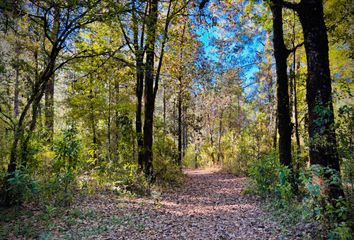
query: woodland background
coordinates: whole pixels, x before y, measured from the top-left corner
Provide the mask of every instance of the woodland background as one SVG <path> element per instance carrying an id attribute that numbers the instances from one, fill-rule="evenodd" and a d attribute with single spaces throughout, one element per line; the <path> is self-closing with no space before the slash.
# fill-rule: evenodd
<path id="1" fill-rule="evenodd" d="M 97 191 L 132 192 L 141 195 L 153 194 L 155 187 L 169 188 L 179 186 L 184 183 L 183 168 L 197 168 L 217 165 L 226 171 L 239 176 L 250 176 L 250 182 L 246 192 L 254 192 L 261 196 L 280 199 L 278 203 L 282 208 L 289 209 L 305 206 L 307 215 L 334 229 L 331 236 L 352 237 L 353 161 L 353 7 L 351 0 L 323 1 L 323 15 L 314 19 L 324 18 L 327 29 L 308 31 L 314 39 L 321 32 L 328 35 L 328 43 L 320 41 L 329 55 L 329 75 L 310 88 L 311 71 L 316 72 L 316 68 L 308 68 L 311 59 L 306 51 L 305 19 L 300 22 L 302 5 L 280 1 L 219 1 L 153 0 L 141 1 L 79 0 L 17 1 L 3 0 L 0 4 L 0 173 L 1 199 L 4 205 L 11 206 L 35 202 L 44 208 L 50 206 L 69 207 L 77 198 L 77 194 L 90 194 Z M 310 105 L 310 99 L 325 88 L 329 85 L 328 102 Z M 313 1 L 317 5 L 322 7 L 322 1 Z M 303 6 L 312 2 L 303 0 Z"/>

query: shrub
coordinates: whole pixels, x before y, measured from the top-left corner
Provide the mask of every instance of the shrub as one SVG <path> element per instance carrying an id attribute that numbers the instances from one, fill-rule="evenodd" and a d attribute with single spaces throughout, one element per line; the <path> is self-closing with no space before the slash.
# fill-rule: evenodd
<path id="1" fill-rule="evenodd" d="M 155 181 L 158 185 L 167 186 L 177 186 L 182 184 L 183 180 L 183 176 L 181 168 L 182 166 L 177 165 L 178 152 L 176 147 L 172 138 L 162 136 L 156 140 L 153 149 L 154 151 L 154 160 L 153 164 L 154 172 L 154 177 Z"/>
<path id="2" fill-rule="evenodd" d="M 121 181 L 117 182 L 118 184 L 121 183 L 121 187 L 126 190 L 134 194 L 140 195 L 141 196 L 145 196 L 150 194 L 150 185 L 148 181 L 146 179 L 143 173 L 144 172 L 139 172 L 136 164 L 130 164 L 128 163 L 123 166 L 124 171 L 126 172 L 120 176 L 121 180 Z"/>
<path id="3" fill-rule="evenodd" d="M 63 131 L 61 138 L 56 142 L 54 146 L 55 156 L 55 163 L 54 167 L 56 172 L 64 171 L 67 172 L 70 170 L 72 170 L 76 169 L 78 161 L 79 161 L 81 146 L 80 142 L 77 137 L 77 131 L 75 127 L 71 127 Z"/>
<path id="4" fill-rule="evenodd" d="M 162 158 L 161 158 L 154 160 L 154 169 L 155 173 L 154 174 L 156 181 L 157 185 L 176 187 L 174 186 L 179 186 L 183 183 L 184 179 L 184 175 L 183 174 L 180 166 L 178 166 L 170 161 Z"/>
<path id="5" fill-rule="evenodd" d="M 31 178 L 24 170 L 16 170 L 12 175 L 5 178 L 8 182 L 7 186 L 8 186 L 7 192 L 11 197 L 9 198 L 14 200 L 14 202 L 10 203 L 11 205 L 16 204 L 20 204 L 29 200 L 33 199 L 39 191 L 39 187 L 38 183 Z"/>
<path id="6" fill-rule="evenodd" d="M 272 153 L 273 154 L 266 155 L 261 158 L 254 161 L 249 169 L 249 174 L 254 184 L 256 193 L 264 197 L 271 196 L 280 199 L 282 204 L 289 202 L 293 195 L 291 185 L 289 181 L 290 169 L 282 165 L 277 161 L 276 154 Z"/>
<path id="7" fill-rule="evenodd" d="M 314 165 L 308 170 L 303 171 L 300 173 L 301 189 L 304 195 L 303 201 L 304 215 L 307 217 L 312 217 L 323 222 L 325 224 L 331 229 L 336 229 L 341 232 L 342 232 L 346 225 L 342 225 L 346 222 L 350 224 L 349 217 L 351 210 L 349 200 L 345 199 L 341 196 L 334 200 L 329 199 L 328 192 L 329 185 L 341 185 L 338 173 L 334 170 L 327 167 L 323 167 L 319 165 Z M 343 223 L 339 225 L 338 223 Z"/>

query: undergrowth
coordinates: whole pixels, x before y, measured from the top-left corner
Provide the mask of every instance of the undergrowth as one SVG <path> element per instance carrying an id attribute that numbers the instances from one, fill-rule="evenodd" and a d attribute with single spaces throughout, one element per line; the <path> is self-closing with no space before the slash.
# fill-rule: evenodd
<path id="1" fill-rule="evenodd" d="M 353 199 L 347 196 L 352 196 L 352 192 L 346 192 L 346 199 L 340 196 L 334 199 L 330 199 L 326 191 L 330 185 L 341 184 L 338 174 L 332 169 L 322 167 L 318 165 L 314 165 L 310 168 L 302 171 L 298 174 L 297 184 L 297 188 L 294 188 L 292 172 L 289 168 L 280 164 L 277 160 L 275 153 L 265 156 L 253 162 L 249 170 L 250 181 L 244 193 L 253 193 L 262 197 L 266 202 L 265 207 L 272 213 L 274 218 L 284 226 L 284 230 L 293 229 L 297 231 L 301 230 L 299 234 L 302 238 L 329 239 L 341 239 L 345 240 L 353 239 L 352 230 L 354 226 L 353 217 Z M 324 177 L 331 175 L 329 179 Z"/>

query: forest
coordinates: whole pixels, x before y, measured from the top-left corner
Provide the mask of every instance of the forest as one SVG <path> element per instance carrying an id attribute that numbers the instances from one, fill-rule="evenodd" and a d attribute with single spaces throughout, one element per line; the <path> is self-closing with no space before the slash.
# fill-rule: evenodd
<path id="1" fill-rule="evenodd" d="M 110 0 L 0 0 L 0 239 L 303 239 L 354 239 L 354 161 L 353 157 L 354 117 L 353 84 L 354 56 L 354 3 L 350 0 Z"/>

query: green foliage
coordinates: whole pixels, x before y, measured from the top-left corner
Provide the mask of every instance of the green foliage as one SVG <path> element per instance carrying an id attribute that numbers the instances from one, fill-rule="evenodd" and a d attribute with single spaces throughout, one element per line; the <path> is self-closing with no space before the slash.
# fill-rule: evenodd
<path id="1" fill-rule="evenodd" d="M 335 228 L 331 231 L 329 232 L 328 237 L 329 240 L 349 240 L 353 239 L 352 229 L 345 223 L 339 223 L 341 224 L 336 224 Z"/>
<path id="2" fill-rule="evenodd" d="M 178 186 L 182 184 L 184 179 L 181 167 L 177 165 L 176 160 L 178 156 L 178 152 L 175 144 L 172 138 L 165 136 L 161 132 L 161 135 L 158 135 L 155 141 L 153 149 L 154 153 L 154 159 L 153 164 L 154 172 L 154 176 L 156 184 L 164 186 Z"/>
<path id="3" fill-rule="evenodd" d="M 257 153 L 254 149 L 254 144 L 255 142 L 253 136 L 250 134 L 249 129 L 245 129 L 240 135 L 236 135 L 235 131 L 230 131 L 223 136 L 221 142 L 222 142 L 221 147 L 223 154 L 222 163 L 222 167 L 229 172 L 240 175 L 241 174 L 247 174 L 248 168 L 252 158 L 253 159 L 257 157 Z"/>
<path id="4" fill-rule="evenodd" d="M 191 145 L 189 145 L 186 150 L 183 160 L 183 167 L 190 168 L 197 168 L 198 166 L 197 160 L 198 154 L 195 150 L 195 147 Z"/>
<path id="5" fill-rule="evenodd" d="M 340 156 L 341 162 L 341 177 L 343 184 L 344 190 L 345 188 L 347 195 L 351 194 L 349 198 L 353 199 L 354 185 L 354 160 L 353 156 L 354 152 L 353 140 L 354 134 L 354 110 L 353 106 L 348 105 L 344 105 L 339 108 L 338 112 L 336 133 L 337 133 L 338 147 L 338 151 Z"/>
<path id="6" fill-rule="evenodd" d="M 314 165 L 308 170 L 301 171 L 299 175 L 299 192 L 302 197 L 302 202 L 294 201 L 294 194 L 289 180 L 290 170 L 286 167 L 282 166 L 277 160 L 275 153 L 265 156 L 253 162 L 249 170 L 251 181 L 245 192 L 255 192 L 263 197 L 269 197 L 272 199 L 277 199 L 277 201 L 272 201 L 273 209 L 280 208 L 289 212 L 288 214 L 294 217 L 294 221 L 300 222 L 299 212 L 303 220 L 310 221 L 320 221 L 328 230 L 328 239 L 351 239 L 350 230 L 353 226 L 353 222 L 351 219 L 352 205 L 351 200 L 340 197 L 336 199 L 330 199 L 327 191 L 330 186 L 341 184 L 338 174 L 335 170 L 318 165 Z"/>
<path id="7" fill-rule="evenodd" d="M 317 165 L 313 165 L 309 170 L 301 171 L 300 176 L 301 184 L 304 197 L 302 202 L 303 214 L 305 218 L 313 218 L 322 222 L 329 230 L 328 235 L 328 239 L 352 239 L 351 229 L 354 223 L 350 216 L 352 213 L 352 206 L 351 199 L 345 199 L 341 196 L 336 199 L 329 199 L 328 193 L 326 192 L 330 185 L 340 184 L 338 174 L 335 170 Z"/>
<path id="8" fill-rule="evenodd" d="M 293 195 L 292 188 L 289 179 L 290 175 L 290 171 L 287 167 L 282 165 L 277 161 L 276 154 L 272 153 L 273 154 L 266 155 L 259 159 L 254 161 L 249 169 L 249 174 L 254 185 L 256 193 L 264 197 L 269 196 L 275 197 L 280 200 L 280 204 L 286 204 L 292 199 Z"/>
<path id="9" fill-rule="evenodd" d="M 34 200 L 34 199 L 36 195 L 39 191 L 39 187 L 38 183 L 31 178 L 29 174 L 28 174 L 23 170 L 16 170 L 14 173 L 9 176 L 4 177 L 6 178 L 8 182 L 7 187 L 7 194 L 9 194 L 10 198 L 14 200 L 15 201 L 10 204 L 19 204 L 29 200 Z"/>
<path id="10" fill-rule="evenodd" d="M 124 169 L 128 170 L 129 174 L 121 175 L 121 180 L 118 185 L 119 186 L 123 189 L 128 191 L 134 194 L 136 194 L 140 196 L 145 196 L 150 195 L 150 185 L 149 183 L 142 172 L 139 172 L 139 171 L 136 164 L 132 165 L 133 164 L 125 164 Z M 122 192 L 121 190 L 120 193 Z"/>
<path id="11" fill-rule="evenodd" d="M 79 160 L 81 147 L 80 142 L 77 137 L 77 131 L 75 127 L 71 127 L 63 131 L 61 138 L 58 140 L 54 146 L 54 150 L 56 154 L 55 158 L 56 162 L 55 161 L 54 167 L 56 172 L 65 171 L 75 170 L 77 166 Z"/>
<path id="12" fill-rule="evenodd" d="M 349 220 L 350 208 L 350 204 L 349 200 L 341 197 L 334 199 L 329 199 L 328 192 L 329 187 L 341 184 L 338 174 L 335 170 L 328 168 L 323 167 L 319 165 L 313 165 L 310 170 L 306 171 L 302 171 L 300 174 L 301 188 L 304 196 L 303 201 L 304 213 L 306 217 L 312 217 L 325 223 L 333 229 L 335 223 L 342 222 L 346 222 Z"/>
<path id="13" fill-rule="evenodd" d="M 44 188 L 43 194 L 47 196 L 49 201 L 56 206 L 67 206 L 71 204 L 73 202 L 74 198 L 75 191 L 77 190 L 77 186 L 76 177 L 73 171 L 69 170 L 68 172 L 63 173 L 59 173 L 51 179 L 50 179 L 49 183 L 44 185 L 45 189 Z"/>

